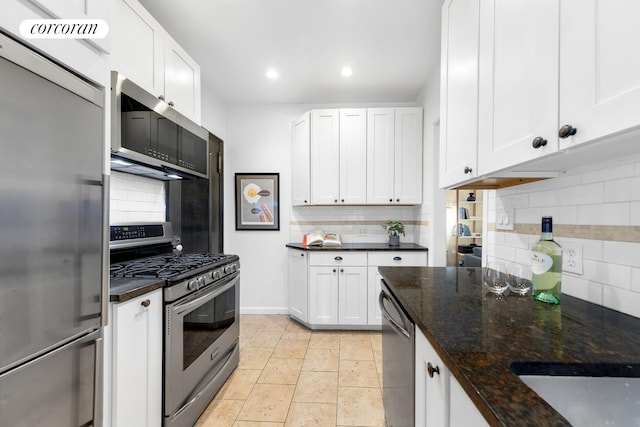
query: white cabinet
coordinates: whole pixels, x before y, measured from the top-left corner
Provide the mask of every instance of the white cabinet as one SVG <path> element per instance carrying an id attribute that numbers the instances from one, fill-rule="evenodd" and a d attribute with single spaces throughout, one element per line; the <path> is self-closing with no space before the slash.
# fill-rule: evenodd
<path id="1" fill-rule="evenodd" d="M 415 337 L 415 423 L 416 427 L 440 427 L 449 425 L 449 406 L 450 402 L 449 389 L 451 376 L 449 371 L 420 329 L 416 328 Z M 465 426 L 476 426 L 481 424 L 469 423 Z"/>
<path id="2" fill-rule="evenodd" d="M 311 114 L 308 112 L 293 122 L 292 137 L 292 206 L 302 206 L 310 204 L 311 200 L 310 195 L 310 136 Z"/>
<path id="3" fill-rule="evenodd" d="M 366 200 L 366 114 L 364 109 L 352 109 L 340 110 L 313 110 L 311 114 L 311 197 L 312 203 L 318 205 L 341 204 L 364 204 Z"/>
<path id="4" fill-rule="evenodd" d="M 368 302 L 368 325 L 373 325 L 380 326 L 382 323 L 382 316 L 378 300 L 381 288 L 381 282 L 382 278 L 377 267 L 386 266 L 427 266 L 427 252 L 417 251 L 370 251 L 368 254 L 368 278 L 367 282 L 368 292 L 367 298 Z"/>
<path id="5" fill-rule="evenodd" d="M 614 134 L 640 125 L 640 56 L 632 54 L 640 43 L 640 2 L 623 0 L 600 1 L 594 0 L 563 0 L 560 4 L 561 23 L 560 28 L 560 128 L 568 124 L 578 129 L 576 134 L 560 141 L 561 149 Z"/>
<path id="6" fill-rule="evenodd" d="M 200 67 L 171 37 L 137 0 L 115 0 L 113 4 L 112 17 L 112 69 L 117 70 L 136 83 L 167 103 L 182 114 L 199 124 L 201 120 L 201 84 Z"/>
<path id="7" fill-rule="evenodd" d="M 422 108 L 369 108 L 367 112 L 367 204 L 419 204 L 422 200 Z"/>
<path id="8" fill-rule="evenodd" d="M 162 289 L 154 291 L 122 303 L 112 304 L 112 343 L 112 424 L 121 427 L 156 427 L 161 425 L 162 405 L 162 336 L 163 326 Z"/>
<path id="9" fill-rule="evenodd" d="M 445 0 L 442 9 L 441 90 L 440 107 L 440 158 L 439 183 L 440 187 L 448 187 L 477 176 L 478 102 L 478 71 L 480 8 L 480 0 Z"/>
<path id="10" fill-rule="evenodd" d="M 331 251 L 331 252 L 309 253 L 309 323 L 313 325 L 367 325 L 367 252 L 350 252 Z"/>
<path id="11" fill-rule="evenodd" d="M 309 276 L 308 263 L 308 257 L 305 251 L 289 249 L 289 312 L 291 316 L 303 322 L 308 322 L 308 280 Z"/>
<path id="12" fill-rule="evenodd" d="M 558 2 L 554 0 L 531 1 L 495 0 L 481 1 L 480 24 L 478 143 L 478 175 L 487 174 L 556 152 L 558 147 L 559 23 L 560 19 Z"/>
<path id="13" fill-rule="evenodd" d="M 450 398 L 449 413 L 450 411 L 449 424 L 450 427 L 469 427 L 467 426 L 481 427 L 489 425 L 470 398 L 452 374 L 450 377 Z"/>

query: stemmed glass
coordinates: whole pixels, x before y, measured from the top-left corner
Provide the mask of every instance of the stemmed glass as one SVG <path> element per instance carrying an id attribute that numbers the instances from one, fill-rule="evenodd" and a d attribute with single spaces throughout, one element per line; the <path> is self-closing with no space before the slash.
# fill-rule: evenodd
<path id="1" fill-rule="evenodd" d="M 507 273 L 507 269 L 505 263 L 497 261 L 488 261 L 483 271 L 483 283 L 490 291 L 496 294 L 502 294 L 508 288 Z"/>
<path id="2" fill-rule="evenodd" d="M 525 295 L 530 290 L 532 286 L 531 276 L 531 269 L 527 265 L 516 263 L 512 263 L 509 265 L 508 276 L 508 283 L 509 289 L 513 292 L 521 295 Z"/>

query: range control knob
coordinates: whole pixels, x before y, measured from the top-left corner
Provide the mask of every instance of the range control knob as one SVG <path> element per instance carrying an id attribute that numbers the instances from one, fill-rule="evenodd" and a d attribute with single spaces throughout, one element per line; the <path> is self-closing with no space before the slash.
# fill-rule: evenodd
<path id="1" fill-rule="evenodd" d="M 214 277 L 213 278 L 217 280 L 218 279 L 219 279 L 221 275 L 219 270 L 215 270 L 213 273 Z"/>
<path id="2" fill-rule="evenodd" d="M 190 280 L 187 285 L 187 289 L 192 291 L 197 289 L 196 286 L 196 281 L 194 280 Z"/>
<path id="3" fill-rule="evenodd" d="M 197 279 L 198 286 L 196 287 L 199 289 L 205 286 L 206 285 L 206 281 L 203 275 Z"/>
<path id="4" fill-rule="evenodd" d="M 232 272 L 231 267 L 231 265 L 226 265 L 228 266 L 225 266 L 223 271 L 224 271 L 225 274 L 228 274 Z"/>

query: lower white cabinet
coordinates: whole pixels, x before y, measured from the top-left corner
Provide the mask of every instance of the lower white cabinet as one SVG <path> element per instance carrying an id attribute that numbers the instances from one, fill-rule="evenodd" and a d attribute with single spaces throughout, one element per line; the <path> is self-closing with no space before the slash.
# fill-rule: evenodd
<path id="1" fill-rule="evenodd" d="M 367 325 L 367 252 L 332 252 L 314 253 L 309 253 L 309 323 L 313 325 Z"/>
<path id="2" fill-rule="evenodd" d="M 416 328 L 415 339 L 415 427 L 435 426 L 439 427 L 449 425 L 449 409 L 450 401 L 449 391 L 451 375 L 448 369 L 437 354 L 420 329 Z M 465 426 L 475 426 L 480 425 L 471 423 Z"/>
<path id="3" fill-rule="evenodd" d="M 449 427 L 467 427 L 469 426 L 480 427 L 489 425 L 472 401 L 455 378 L 451 375 L 450 382 L 450 414 Z"/>
<path id="4" fill-rule="evenodd" d="M 378 297 L 380 293 L 382 277 L 378 271 L 378 267 L 385 266 L 427 266 L 427 252 L 417 251 L 372 251 L 368 253 L 368 289 L 367 293 L 368 307 L 368 325 L 382 325 L 382 316 L 378 301 Z"/>
<path id="5" fill-rule="evenodd" d="M 308 258 L 307 253 L 304 251 L 289 249 L 289 312 L 291 316 L 303 322 L 308 322 L 308 281 L 309 277 Z"/>
<path id="6" fill-rule="evenodd" d="M 156 427 L 161 425 L 162 419 L 162 346 L 163 312 L 162 289 L 158 289 L 125 302 L 112 304 L 112 403 L 112 425 L 119 427 Z"/>

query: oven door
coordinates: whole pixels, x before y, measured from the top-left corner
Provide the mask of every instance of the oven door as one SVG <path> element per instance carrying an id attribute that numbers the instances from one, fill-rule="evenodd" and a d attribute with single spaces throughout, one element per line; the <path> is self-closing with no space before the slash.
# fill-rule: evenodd
<path id="1" fill-rule="evenodd" d="M 225 278 L 220 282 L 166 306 L 165 321 L 165 387 L 164 411 L 166 417 L 174 418 L 178 416 L 197 400 L 203 389 L 210 388 L 210 384 L 219 372 L 225 371 L 225 378 L 216 378 L 216 382 L 224 381 L 236 366 L 230 366 L 234 355 L 237 363 L 239 330 L 239 272 Z"/>

